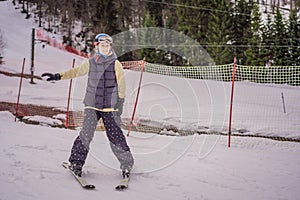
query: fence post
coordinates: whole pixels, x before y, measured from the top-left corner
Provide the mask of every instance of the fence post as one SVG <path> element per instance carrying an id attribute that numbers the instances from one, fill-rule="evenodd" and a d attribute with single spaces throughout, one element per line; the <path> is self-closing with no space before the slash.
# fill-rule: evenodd
<path id="1" fill-rule="evenodd" d="M 72 85 L 72 79 L 70 79 L 69 89 L 68 98 L 67 107 L 66 116 L 66 120 L 65 127 L 68 128 L 69 124 L 69 108 L 70 100 Z M 75 60 L 76 59 L 73 59 L 72 68 L 74 68 Z"/>
<path id="2" fill-rule="evenodd" d="M 233 104 L 234 88 L 235 79 L 236 69 L 236 64 L 237 60 L 235 56 L 234 59 L 234 61 L 232 73 L 232 85 L 231 92 L 230 107 L 229 125 L 228 130 L 228 148 L 230 148 L 231 142 L 231 132 L 232 116 L 232 110 Z"/>
<path id="3" fill-rule="evenodd" d="M 135 102 L 133 111 L 129 126 L 127 136 L 129 136 L 133 123 L 134 118 L 135 114 L 138 101 L 140 92 L 141 85 L 143 73 L 144 72 L 145 58 L 142 61 L 141 71 L 140 78 L 138 88 L 138 89 Z"/>
<path id="4" fill-rule="evenodd" d="M 16 118 L 18 114 L 19 105 L 20 95 L 22 85 L 22 81 L 24 72 L 25 60 L 25 59 L 24 57 L 23 61 L 21 74 L 19 88 L 18 94 L 16 107 L 15 112 L 15 117 L 14 121 L 16 122 Z"/>
<path id="5" fill-rule="evenodd" d="M 35 28 L 32 28 L 32 34 L 31 49 L 31 68 L 30 66 L 31 78 L 30 83 L 33 84 L 34 84 L 34 79 L 33 81 L 34 75 L 34 61 L 35 45 Z"/>
<path id="6" fill-rule="evenodd" d="M 284 113 L 286 113 L 286 109 L 285 104 L 284 95 L 282 91 L 281 94 L 282 99 L 283 109 Z"/>

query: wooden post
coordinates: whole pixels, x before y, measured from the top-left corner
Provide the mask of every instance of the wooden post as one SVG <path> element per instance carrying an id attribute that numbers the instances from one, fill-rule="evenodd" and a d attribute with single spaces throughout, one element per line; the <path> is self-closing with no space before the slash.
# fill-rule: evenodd
<path id="1" fill-rule="evenodd" d="M 23 61 L 21 74 L 19 88 L 17 102 L 15 112 L 15 117 L 14 121 L 16 122 L 16 118 L 18 114 L 19 104 L 21 89 L 22 85 L 22 81 L 24 72 L 25 61 L 25 57 L 23 60 Z"/>
<path id="2" fill-rule="evenodd" d="M 34 60 L 35 44 L 35 30 L 36 29 L 32 28 L 32 36 L 31 51 L 31 69 L 30 67 L 31 74 L 31 78 L 30 83 L 33 84 L 34 84 L 34 79 L 33 81 L 34 75 Z"/>
<path id="3" fill-rule="evenodd" d="M 72 85 L 72 79 L 70 79 L 69 89 L 68 98 L 67 106 L 66 117 L 65 127 L 68 128 L 69 124 L 69 108 L 70 100 Z M 76 59 L 73 59 L 72 68 L 74 68 L 75 60 Z"/>

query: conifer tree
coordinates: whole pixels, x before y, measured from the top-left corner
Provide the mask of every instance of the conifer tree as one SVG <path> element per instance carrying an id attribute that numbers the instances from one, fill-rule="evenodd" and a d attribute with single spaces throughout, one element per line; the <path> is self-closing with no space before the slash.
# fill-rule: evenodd
<path id="1" fill-rule="evenodd" d="M 264 64 L 265 65 L 272 65 L 274 57 L 274 54 L 273 49 L 275 44 L 274 43 L 274 37 L 272 25 L 272 20 L 270 14 L 268 14 L 267 17 L 267 19 L 263 26 L 262 31 L 262 41 L 261 45 L 260 58 Z"/>
<path id="2" fill-rule="evenodd" d="M 219 10 L 224 12 L 212 11 L 210 14 L 207 33 L 206 35 L 208 47 L 207 45 L 207 51 L 217 65 L 218 64 L 231 63 L 233 60 L 233 54 L 231 49 L 227 44 L 229 40 L 230 28 L 231 23 L 230 16 L 229 12 L 225 12 L 229 10 L 229 2 L 228 4 L 226 0 L 214 0 L 212 2 L 215 9 Z"/>
<path id="3" fill-rule="evenodd" d="M 288 46 L 287 29 L 284 22 L 281 14 L 279 10 L 279 8 L 277 8 L 275 18 L 273 22 L 274 36 L 274 43 L 275 45 L 273 49 L 274 53 L 274 65 L 282 66 L 287 65 L 286 61 L 288 60 L 289 55 L 288 50 Z"/>
<path id="4" fill-rule="evenodd" d="M 163 5 L 158 3 L 148 2 L 146 6 L 146 9 L 148 13 L 153 19 L 154 20 L 157 27 L 163 27 L 163 22 L 162 15 Z M 157 1 L 160 2 L 162 1 Z M 144 24 L 145 26 L 145 23 Z"/>
<path id="5" fill-rule="evenodd" d="M 235 49 L 234 48 L 234 53 L 237 58 L 238 58 L 239 64 L 244 64 L 245 62 L 245 58 L 244 51 L 246 51 L 249 38 L 251 38 L 251 32 L 250 28 L 252 8 L 252 4 L 250 3 L 246 0 L 239 0 L 241 1 L 236 1 L 234 8 L 233 25 L 231 37 L 232 37 L 232 43 Z"/>
<path id="6" fill-rule="evenodd" d="M 177 27 L 178 31 L 182 32 L 186 35 L 196 40 L 201 43 L 205 43 L 206 39 L 206 35 L 208 26 L 208 18 L 210 10 L 206 8 L 210 8 L 210 0 L 176 0 L 177 5 L 178 4 L 182 6 L 176 6 L 176 12 L 178 21 L 177 23 Z"/>
<path id="7" fill-rule="evenodd" d="M 291 11 L 289 18 L 288 35 L 290 48 L 289 49 L 289 57 L 286 62 L 287 65 L 295 65 L 300 66 L 300 21 L 297 15 L 296 11 Z"/>
<path id="8" fill-rule="evenodd" d="M 117 18 L 116 16 L 117 27 L 118 31 L 121 31 L 128 30 L 131 24 L 132 18 L 132 17 L 130 14 L 131 10 L 132 12 L 131 5 L 131 0 L 114 0 L 114 9 L 115 7 Z"/>
<path id="9" fill-rule="evenodd" d="M 91 5 L 92 3 L 92 8 L 94 9 L 92 13 L 92 19 L 93 29 L 95 33 L 99 33 L 104 32 L 111 35 L 118 33 L 117 28 L 116 15 L 116 11 L 114 7 L 113 1 L 109 0 L 101 0 L 103 1 L 96 0 L 92 0 Z"/>
<path id="10" fill-rule="evenodd" d="M 300 65 L 299 47 L 300 37 L 299 19 L 296 13 L 299 6 L 299 0 L 291 1 L 291 11 L 289 20 L 284 21 L 278 8 L 275 15 L 269 15 L 264 25 L 260 28 L 260 14 L 254 0 L 167 0 L 144 1 L 138 0 L 72 0 L 68 1 L 52 0 L 24 0 L 18 2 L 28 14 L 26 15 L 34 14 L 36 21 L 40 27 L 52 32 L 58 32 L 64 36 L 64 42 L 69 45 L 75 45 L 74 41 L 74 36 L 79 37 L 83 37 L 87 45 L 88 39 L 92 39 L 97 33 L 104 32 L 113 35 L 125 30 L 147 26 L 162 27 L 178 31 L 188 36 L 202 44 L 207 44 L 207 50 L 215 60 L 217 64 L 224 64 L 232 61 L 229 51 L 234 51 L 233 55 L 239 59 L 239 64 L 256 65 Z M 147 54 L 148 58 L 156 62 L 176 64 L 186 64 L 187 62 L 179 56 L 168 52 L 163 52 L 157 49 L 149 49 L 142 52 Z M 81 36 L 74 30 L 78 30 L 78 24 L 82 25 L 80 30 Z M 229 44 L 233 44 L 231 48 L 228 48 Z M 235 2 L 234 7 L 230 2 Z M 230 34 L 226 30 L 231 29 Z M 134 59 L 134 56 L 127 59 Z M 288 26 L 284 24 L 288 21 Z M 139 51 L 139 60 L 141 55 Z M 230 28 L 226 27 L 231 24 Z M 233 13 L 231 9 L 235 9 Z"/>
<path id="11" fill-rule="evenodd" d="M 160 53 L 159 53 L 161 50 L 154 48 L 144 48 L 140 50 L 140 54 L 139 59 L 142 59 L 144 56 L 148 62 L 150 62 L 159 63 L 160 59 Z M 147 29 L 146 28 L 144 32 L 142 32 L 142 43 L 144 44 L 148 44 L 152 41 L 155 41 L 156 37 L 156 33 L 155 33 L 152 31 L 147 31 Z M 146 11 L 145 13 L 143 26 L 146 27 L 154 27 L 156 26 L 156 22 L 155 17 L 156 16 L 150 15 L 149 11 Z"/>
<path id="12" fill-rule="evenodd" d="M 262 24 L 263 26 L 261 15 L 259 8 L 257 4 L 254 4 L 251 16 L 251 25 L 250 23 L 251 36 L 248 43 L 249 47 L 248 48 L 245 52 L 245 65 L 259 66 L 263 66 L 264 65 L 264 61 L 261 57 L 261 53 L 262 49 L 261 50 L 260 46 L 262 42 Z"/>

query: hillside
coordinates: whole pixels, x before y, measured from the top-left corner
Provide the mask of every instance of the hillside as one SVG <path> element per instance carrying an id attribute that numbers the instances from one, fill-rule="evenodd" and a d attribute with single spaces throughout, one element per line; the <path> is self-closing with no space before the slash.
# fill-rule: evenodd
<path id="1" fill-rule="evenodd" d="M 126 192 L 115 191 L 114 186 L 119 183 L 120 175 L 118 164 L 110 150 L 105 132 L 97 131 L 91 146 L 91 150 L 84 171 L 84 177 L 97 186 L 95 191 L 83 190 L 70 174 L 60 164 L 68 159 L 73 141 L 78 134 L 78 130 L 71 130 L 60 128 L 52 128 L 46 125 L 54 121 L 51 117 L 43 118 L 35 116 L 40 121 L 40 125 L 29 125 L 18 121 L 14 123 L 14 116 L 9 111 L 1 111 L 0 116 L 0 153 L 1 159 L 0 182 L 0 200 L 48 200 L 69 198 L 79 200 L 113 199 L 132 200 L 168 199 L 179 200 L 219 199 L 223 200 L 238 199 L 252 200 L 257 199 L 298 199 L 300 182 L 300 143 L 278 141 L 252 137 L 232 137 L 231 149 L 227 147 L 227 137 L 219 135 L 196 134 L 182 137 L 161 135 L 149 133 L 131 132 L 131 136 L 127 138 L 135 159 L 135 164 L 129 188 Z M 179 127 L 188 127 L 213 130 L 223 130 L 227 125 L 228 96 L 231 84 L 211 81 L 181 79 L 145 73 L 138 112 L 137 119 L 147 118 L 166 124 L 172 123 Z M 233 130 L 247 129 L 249 134 L 254 134 L 299 138 L 299 88 L 286 85 L 261 85 L 242 81 L 237 86 L 236 110 L 234 114 L 237 120 Z M 1 29 L 7 42 L 5 50 L 5 65 L 1 65 L 0 69 L 11 72 L 20 72 L 23 58 L 26 58 L 26 72 L 29 73 L 30 65 L 30 38 L 31 28 L 36 27 L 33 21 L 24 19 L 24 15 L 14 8 L 10 1 L 0 1 L 0 14 Z M 30 84 L 28 79 L 23 79 L 21 103 L 49 106 L 64 109 L 66 105 L 69 81 L 47 82 L 43 80 L 35 80 L 37 84 Z M 37 43 L 36 48 L 36 65 L 35 74 L 39 75 L 44 72 L 57 72 L 69 69 L 74 57 L 79 64 L 83 59 L 67 52 L 48 46 L 44 48 Z M 16 102 L 20 78 L 0 74 L 0 102 Z M 130 116 L 139 73 L 126 70 L 127 92 L 127 101 L 123 117 Z M 76 81 L 72 109 L 82 109 L 82 97 L 84 91 L 84 78 Z M 287 113 L 282 112 L 281 92 L 285 92 Z M 266 121 L 265 114 L 273 116 Z"/>

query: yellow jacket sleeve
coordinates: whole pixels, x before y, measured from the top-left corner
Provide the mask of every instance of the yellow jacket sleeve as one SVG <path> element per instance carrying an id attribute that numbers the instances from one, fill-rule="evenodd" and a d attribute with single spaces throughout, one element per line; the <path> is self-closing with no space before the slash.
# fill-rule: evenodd
<path id="1" fill-rule="evenodd" d="M 126 87 L 125 78 L 123 70 L 122 64 L 117 60 L 115 63 L 116 81 L 117 79 L 118 88 L 119 98 L 125 98 L 125 93 Z"/>
<path id="2" fill-rule="evenodd" d="M 63 72 L 60 73 L 62 81 L 63 80 L 70 79 L 80 76 L 82 76 L 88 73 L 89 69 L 89 61 L 87 60 L 85 61 L 78 66 L 67 71 Z"/>

